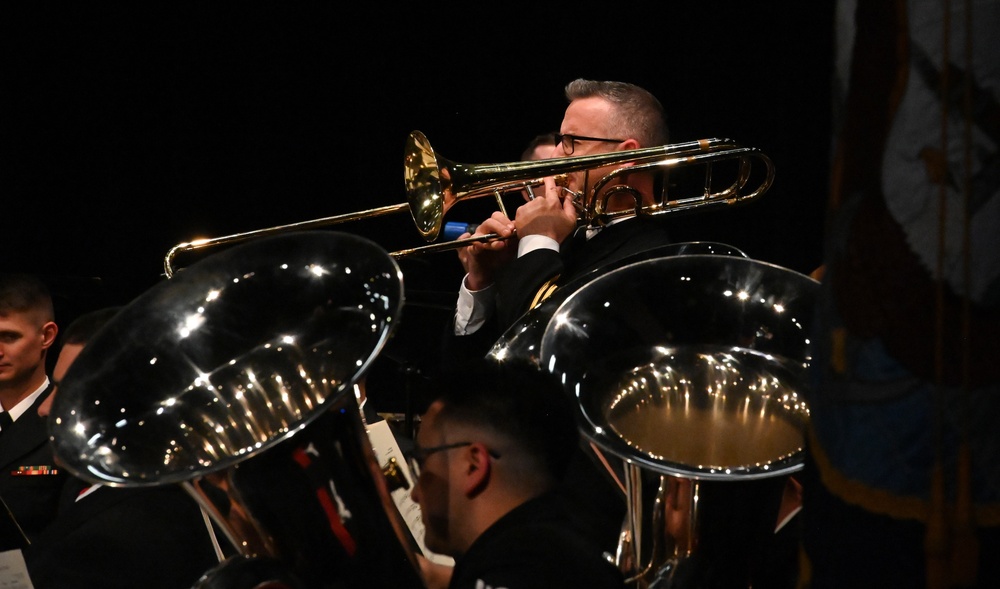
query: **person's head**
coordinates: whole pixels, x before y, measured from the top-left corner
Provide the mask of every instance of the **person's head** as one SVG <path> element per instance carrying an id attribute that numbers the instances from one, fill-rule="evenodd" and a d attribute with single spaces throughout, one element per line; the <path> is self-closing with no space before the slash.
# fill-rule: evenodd
<path id="1" fill-rule="evenodd" d="M 70 366 L 82 350 L 85 345 L 117 312 L 121 308 L 116 306 L 103 308 L 83 314 L 74 319 L 64 331 L 62 344 L 53 369 L 52 379 L 54 383 L 53 391 L 38 408 L 38 414 L 44 417 L 48 415 L 61 382 Z"/>
<path id="2" fill-rule="evenodd" d="M 521 161 L 532 161 L 552 158 L 555 157 L 553 149 L 556 144 L 557 132 L 549 132 L 537 135 L 529 142 L 523 151 L 521 157 Z M 543 191 L 543 187 L 528 186 L 525 190 L 524 199 L 528 200 L 539 194 Z M 536 195 L 536 191 L 541 191 L 537 194 Z"/>
<path id="3" fill-rule="evenodd" d="M 553 132 L 536 135 L 528 144 L 521 155 L 521 161 L 529 161 L 545 159 L 554 157 L 553 148 L 556 143 L 555 138 L 557 133 Z"/>
<path id="4" fill-rule="evenodd" d="M 51 294 L 42 280 L 35 276 L 23 274 L 0 274 L 0 397 L 5 409 L 9 409 L 42 385 L 46 376 L 46 354 L 55 341 L 58 331 Z"/>
<path id="5" fill-rule="evenodd" d="M 575 79 L 565 86 L 565 95 L 569 103 L 564 115 L 553 151 L 554 157 L 578 156 L 664 145 L 670 141 L 665 112 L 659 100 L 648 91 L 636 85 L 624 82 Z M 582 172 L 571 174 L 577 187 L 591 189 L 593 183 L 620 165 L 616 164 L 589 171 L 587 187 L 585 186 Z M 651 192 L 651 181 L 644 187 L 646 192 Z"/>
<path id="6" fill-rule="evenodd" d="M 480 534 L 502 516 L 522 503 L 551 489 L 565 474 L 571 455 L 578 449 L 579 435 L 570 397 L 551 376 L 528 364 L 500 364 L 484 361 L 443 381 L 442 391 L 423 415 L 410 462 L 415 463 L 419 474 L 411 496 L 420 504 L 425 530 L 425 543 L 432 551 L 453 556 L 461 555 Z"/>

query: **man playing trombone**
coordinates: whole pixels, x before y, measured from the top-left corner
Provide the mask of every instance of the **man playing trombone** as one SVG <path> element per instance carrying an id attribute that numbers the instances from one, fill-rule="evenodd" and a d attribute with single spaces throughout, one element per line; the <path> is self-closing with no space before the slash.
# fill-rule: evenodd
<path id="1" fill-rule="evenodd" d="M 454 326 L 455 335 L 468 336 L 478 332 L 485 346 L 491 344 L 499 334 L 530 308 L 538 289 L 548 281 L 564 282 L 570 278 L 627 256 L 667 243 L 666 231 L 656 224 L 637 219 L 620 228 L 616 221 L 600 230 L 589 230 L 586 242 L 576 249 L 566 243 L 578 228 L 581 203 L 568 195 L 581 194 L 587 198 L 595 183 L 612 170 L 612 165 L 566 174 L 565 186 L 550 177 L 544 179 L 544 190 L 518 208 L 513 221 L 498 211 L 479 225 L 474 235 L 497 234 L 506 239 L 475 243 L 459 250 L 459 258 L 466 272 L 460 291 Z M 663 107 L 651 93 L 635 85 L 623 82 L 577 79 L 567 84 L 565 91 L 569 104 L 552 146 L 551 157 L 579 156 L 665 145 L 669 138 Z M 617 195 L 607 203 L 607 211 L 627 210 L 653 202 L 654 179 L 648 174 L 634 174 L 626 179 L 638 195 L 635 199 Z"/>

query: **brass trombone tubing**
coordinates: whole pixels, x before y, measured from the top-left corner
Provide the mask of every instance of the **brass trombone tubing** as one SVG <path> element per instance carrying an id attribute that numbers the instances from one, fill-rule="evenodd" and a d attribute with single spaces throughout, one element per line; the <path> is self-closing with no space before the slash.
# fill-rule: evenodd
<path id="1" fill-rule="evenodd" d="M 602 186 L 614 174 L 636 172 L 646 166 L 675 166 L 706 158 L 728 156 L 734 149 L 740 153 L 756 151 L 741 147 L 730 139 L 706 139 L 633 150 L 542 160 L 513 162 L 497 164 L 466 164 L 453 162 L 435 153 L 424 135 L 414 130 L 408 139 L 404 161 L 404 174 L 407 202 L 366 210 L 212 238 L 199 239 L 174 245 L 164 258 L 164 273 L 169 279 L 175 274 L 174 259 L 182 252 L 295 230 L 300 230 L 409 211 L 421 235 L 428 241 L 434 241 L 439 235 L 445 213 L 460 200 L 492 195 L 503 210 L 502 194 L 540 183 L 544 177 L 617 164 L 627 164 L 598 182 Z M 401 257 L 421 252 L 445 251 L 465 246 L 474 241 L 488 241 L 490 236 L 477 237 L 394 252 L 390 255 Z M 609 218 L 608 214 L 595 215 L 595 210 L 583 208 L 583 220 L 588 223 Z M 685 210 L 699 205 L 686 199 L 678 202 Z M 711 193 L 693 200 L 711 200 Z M 633 213 L 641 213 L 638 203 Z"/>
<path id="2" fill-rule="evenodd" d="M 495 233 L 488 234 L 450 241 L 437 243 L 389 252 L 390 256 L 396 259 L 403 258 L 412 255 L 434 253 L 455 250 L 475 243 L 482 242 L 501 241 L 506 239 Z"/>
<path id="3" fill-rule="evenodd" d="M 754 200 L 770 189 L 774 179 L 774 168 L 772 160 L 756 148 L 736 147 L 717 151 L 644 163 L 620 168 L 606 175 L 597 182 L 584 209 L 589 215 L 586 222 L 593 226 L 600 225 L 616 218 L 638 214 L 655 215 L 682 212 L 712 206 L 734 205 Z M 617 176 L 658 168 L 679 167 L 698 163 L 706 160 L 712 163 L 728 159 L 739 159 L 739 172 L 733 182 L 724 190 L 712 192 L 711 164 L 707 166 L 704 193 L 698 196 L 666 200 L 642 207 L 637 202 L 637 208 L 610 212 L 605 211 L 606 202 L 614 195 L 622 191 L 633 191 L 629 186 L 615 186 L 606 191 L 598 198 L 606 184 Z M 750 178 L 751 168 L 750 158 L 760 159 L 765 165 L 766 173 L 762 181 L 752 192 L 746 194 L 740 193 Z"/>
<path id="4" fill-rule="evenodd" d="M 404 164 L 404 180 L 407 197 L 418 231 L 428 241 L 434 241 L 438 236 L 445 213 L 459 201 L 522 188 L 525 181 L 541 183 L 541 178 L 622 163 L 636 164 L 657 161 L 667 157 L 678 157 L 739 147 L 733 140 L 714 138 L 622 151 L 528 161 L 511 162 L 496 164 L 467 164 L 454 162 L 436 153 L 421 132 L 415 131 L 410 134 L 405 151 Z"/>
<path id="5" fill-rule="evenodd" d="M 583 209 L 584 213 L 580 221 L 580 225 L 599 226 L 613 219 L 642 215 L 652 216 L 677 213 L 710 207 L 730 206 L 754 200 L 769 189 L 774 180 L 774 168 L 770 158 L 755 148 L 736 147 L 717 151 L 647 162 L 641 164 L 619 168 L 600 179 L 594 188 L 589 201 Z M 635 191 L 626 185 L 612 187 L 599 200 L 598 195 L 606 184 L 615 177 L 624 174 L 630 174 L 655 168 L 671 168 L 694 164 L 707 160 L 711 162 L 738 157 L 740 169 L 736 179 L 726 189 L 716 192 L 711 191 L 711 165 L 706 171 L 705 192 L 699 196 L 669 200 L 644 207 L 637 204 L 636 208 L 612 212 L 603 212 L 603 207 L 612 195 L 622 191 Z M 388 254 L 397 259 L 413 255 L 450 251 L 476 243 L 505 240 L 495 232 L 456 240 L 394 251 Z M 751 164 L 748 159 L 753 157 L 763 161 L 767 170 L 764 180 L 751 192 L 745 195 L 740 192 L 750 177 Z M 533 182 L 521 182 L 516 187 L 524 188 L 542 183 L 539 179 Z M 576 193 L 575 198 L 582 198 L 582 194 Z"/>
<path id="6" fill-rule="evenodd" d="M 339 223 L 387 215 L 409 210 L 408 202 L 373 209 L 331 216 L 283 225 L 249 231 L 211 238 L 199 239 L 177 244 L 169 250 L 164 259 L 164 270 L 166 278 L 172 278 L 175 273 L 173 265 L 173 260 L 179 253 L 216 245 L 221 245 L 234 243 L 257 237 L 262 237 L 292 230 L 302 230 Z"/>

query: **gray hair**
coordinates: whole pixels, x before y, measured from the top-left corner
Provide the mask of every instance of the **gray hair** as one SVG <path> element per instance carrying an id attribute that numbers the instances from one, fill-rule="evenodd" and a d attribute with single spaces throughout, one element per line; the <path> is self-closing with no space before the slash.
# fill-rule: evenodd
<path id="1" fill-rule="evenodd" d="M 669 133 L 664 109 L 659 100 L 648 91 L 636 85 L 624 82 L 587 80 L 581 78 L 572 81 L 565 86 L 565 94 L 568 101 L 593 97 L 597 97 L 607 101 L 613 105 L 611 118 L 608 123 L 610 132 L 619 135 L 622 139 L 633 138 L 639 141 L 642 147 L 665 145 L 669 142 Z"/>

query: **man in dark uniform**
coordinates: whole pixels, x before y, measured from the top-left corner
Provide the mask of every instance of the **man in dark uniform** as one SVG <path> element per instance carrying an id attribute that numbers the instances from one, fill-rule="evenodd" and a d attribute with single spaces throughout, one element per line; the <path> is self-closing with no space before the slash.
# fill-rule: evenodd
<path id="1" fill-rule="evenodd" d="M 484 360 L 463 373 L 464 379 L 444 383 L 444 391 L 425 412 L 410 459 L 411 469 L 418 475 L 412 493 L 421 510 L 427 548 L 456 558 L 448 587 L 457 589 L 489 587 L 515 589 L 563 587 L 624 588 L 623 574 L 601 555 L 601 548 L 577 527 L 577 522 L 554 489 L 567 470 L 567 457 L 579 447 L 579 435 L 571 402 L 551 376 L 525 363 L 494 364 Z M 466 382 L 476 382 L 479 386 L 465 387 Z"/>
<path id="2" fill-rule="evenodd" d="M 51 392 L 52 386 L 46 371 L 46 355 L 56 339 L 58 332 L 51 295 L 45 284 L 35 276 L 3 273 L 0 277 L 0 407 L 0 496 L 6 508 L 0 515 L 3 519 L 0 549 L 11 549 L 25 546 L 56 514 L 58 497 L 66 476 L 54 464 L 45 420 L 37 414 L 37 409 Z"/>
<path id="3" fill-rule="evenodd" d="M 221 551 L 232 553 L 233 549 L 227 541 L 220 546 L 212 540 L 220 540 L 204 518 L 196 501 L 178 485 L 143 488 L 112 488 L 69 476 L 64 486 L 56 518 L 33 539 L 32 545 L 24 550 L 25 560 L 35 589 L 56 589 L 64 587 L 106 589 L 139 587 L 165 589 L 188 589 L 224 555 Z M 118 307 L 107 307 L 81 315 L 66 328 L 63 342 L 53 373 L 56 386 L 37 412 L 43 419 L 47 419 L 52 402 L 58 393 L 58 384 L 85 345 L 118 311 Z"/>
<path id="4" fill-rule="evenodd" d="M 459 251 L 459 257 L 467 273 L 461 287 L 453 332 L 461 337 L 476 334 L 486 325 L 486 330 L 476 337 L 492 340 L 531 307 L 539 288 L 549 281 L 564 283 L 573 277 L 628 256 L 668 243 L 666 231 L 660 224 L 647 220 L 624 218 L 599 230 L 577 231 L 579 213 L 567 190 L 590 195 L 595 183 L 618 166 L 611 165 L 568 174 L 566 188 L 557 184 L 554 178 L 546 178 L 544 192 L 519 207 L 513 221 L 498 211 L 478 226 L 475 235 L 494 233 L 509 239 L 484 243 L 475 243 Z M 566 96 L 569 101 L 559 132 L 554 135 L 551 157 L 574 157 L 664 145 L 669 137 L 662 104 L 646 90 L 629 83 L 578 79 L 566 85 Z M 637 191 L 642 205 L 654 203 L 654 177 L 641 173 L 612 180 L 602 190 L 602 196 L 612 186 L 626 182 Z M 635 208 L 635 200 L 617 195 L 608 203 L 607 210 L 612 212 Z"/>

